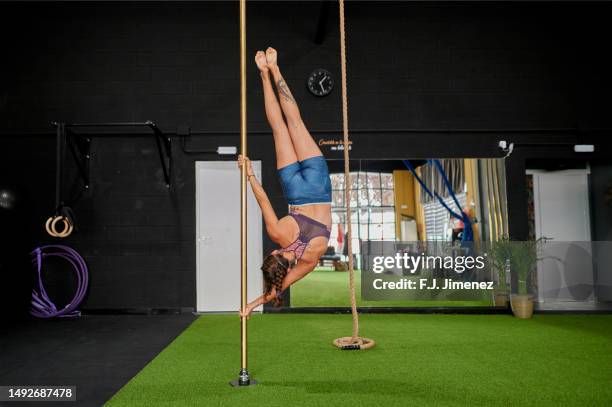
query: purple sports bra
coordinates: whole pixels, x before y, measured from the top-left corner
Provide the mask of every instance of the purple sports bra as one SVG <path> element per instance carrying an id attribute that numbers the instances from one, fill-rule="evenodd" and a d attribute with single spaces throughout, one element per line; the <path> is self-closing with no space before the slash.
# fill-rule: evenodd
<path id="1" fill-rule="evenodd" d="M 287 247 L 280 249 L 280 252 L 293 252 L 295 256 L 296 261 L 300 259 L 309 243 L 314 238 L 323 236 L 329 239 L 331 231 L 327 226 L 311 218 L 301 214 L 292 212 L 288 215 L 293 217 L 297 223 L 299 228 L 299 234 L 296 240 Z"/>

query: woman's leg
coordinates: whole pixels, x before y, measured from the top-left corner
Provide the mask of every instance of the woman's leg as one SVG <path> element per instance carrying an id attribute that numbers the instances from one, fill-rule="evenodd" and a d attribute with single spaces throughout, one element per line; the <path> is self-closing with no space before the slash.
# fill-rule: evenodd
<path id="1" fill-rule="evenodd" d="M 287 121 L 289 132 L 298 160 L 301 161 L 317 156 L 322 156 L 322 153 L 318 146 L 311 136 L 301 118 L 299 109 L 283 77 L 277 64 L 277 54 L 276 50 L 269 47 L 266 51 L 267 64 L 272 75 L 278 91 L 281 107 Z"/>
<path id="2" fill-rule="evenodd" d="M 264 96 L 265 110 L 268 121 L 273 133 L 277 162 L 277 169 L 283 168 L 290 164 L 295 163 L 298 159 L 288 130 L 283 118 L 281 109 L 278 102 L 271 82 L 269 69 L 267 65 L 266 56 L 263 51 L 258 51 L 256 55 L 255 60 L 261 74 Z"/>

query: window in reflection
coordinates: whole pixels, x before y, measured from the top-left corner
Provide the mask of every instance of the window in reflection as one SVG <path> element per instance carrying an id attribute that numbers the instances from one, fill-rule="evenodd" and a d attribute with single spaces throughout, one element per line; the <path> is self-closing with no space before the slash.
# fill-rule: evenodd
<path id="1" fill-rule="evenodd" d="M 383 240 L 396 241 L 396 221 L 394 201 L 394 182 L 392 173 L 374 172 L 351 172 L 349 176 L 350 190 L 351 221 L 353 234 L 353 253 L 359 255 L 360 240 Z M 346 255 L 346 209 L 344 197 L 344 173 L 333 173 L 330 175 L 332 186 L 332 230 L 329 244 L 334 253 L 341 253 Z"/>

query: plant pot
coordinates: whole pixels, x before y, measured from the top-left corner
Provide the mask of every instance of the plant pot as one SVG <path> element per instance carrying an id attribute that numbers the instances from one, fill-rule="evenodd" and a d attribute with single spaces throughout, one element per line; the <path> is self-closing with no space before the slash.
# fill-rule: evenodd
<path id="1" fill-rule="evenodd" d="M 497 307 L 502 307 L 507 308 L 509 304 L 509 296 L 507 292 L 503 292 L 499 291 L 501 292 L 495 292 L 494 297 L 494 305 Z"/>
<path id="2" fill-rule="evenodd" d="M 511 306 L 514 316 L 518 318 L 525 319 L 531 318 L 533 314 L 533 300 L 531 295 L 525 295 L 511 294 Z"/>

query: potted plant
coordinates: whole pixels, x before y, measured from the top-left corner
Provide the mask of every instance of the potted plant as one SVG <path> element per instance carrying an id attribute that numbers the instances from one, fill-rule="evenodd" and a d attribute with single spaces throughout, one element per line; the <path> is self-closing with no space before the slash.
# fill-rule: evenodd
<path id="1" fill-rule="evenodd" d="M 498 280 L 495 289 L 493 293 L 495 306 L 508 308 L 509 302 L 509 290 L 507 282 L 507 271 L 511 268 L 512 244 L 508 237 L 504 237 L 499 240 L 492 243 L 489 252 L 489 258 L 494 268 L 497 272 Z"/>
<path id="2" fill-rule="evenodd" d="M 540 243 L 545 239 L 539 238 L 540 239 L 529 241 L 516 241 L 512 242 L 512 256 L 510 260 L 510 271 L 516 273 L 518 283 L 517 292 L 511 295 L 511 307 L 514 315 L 518 318 L 531 318 L 533 311 L 533 296 L 528 292 L 527 281 L 535 267 L 538 260 L 538 254 Z"/>

